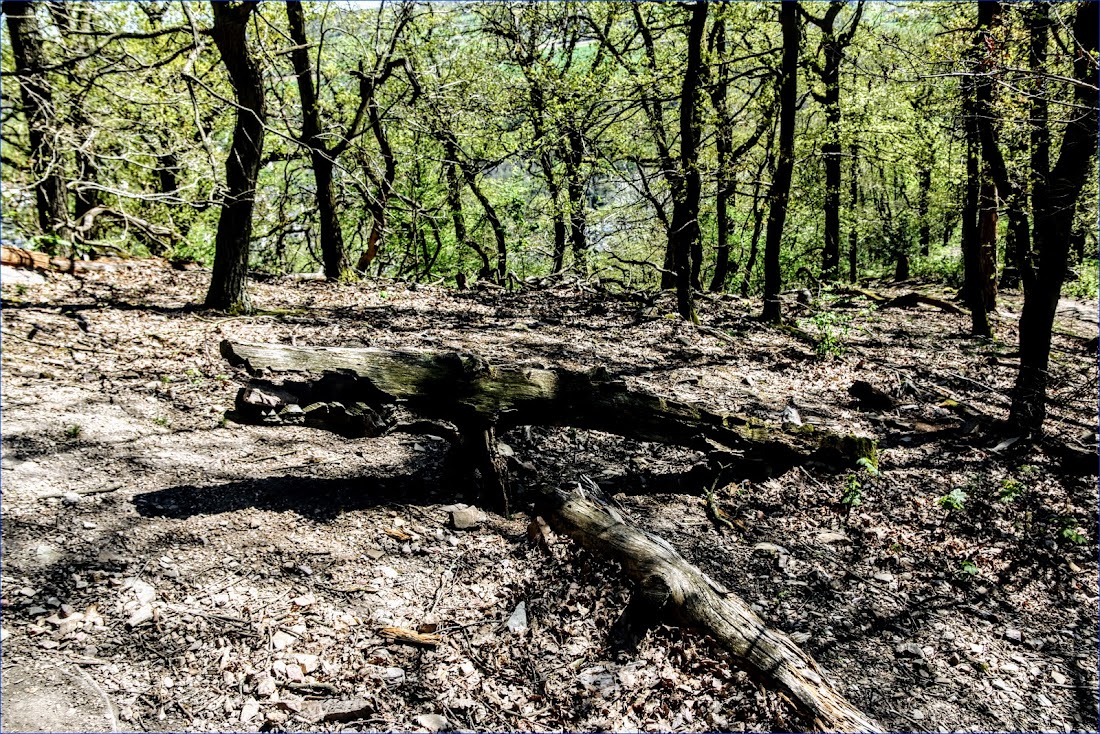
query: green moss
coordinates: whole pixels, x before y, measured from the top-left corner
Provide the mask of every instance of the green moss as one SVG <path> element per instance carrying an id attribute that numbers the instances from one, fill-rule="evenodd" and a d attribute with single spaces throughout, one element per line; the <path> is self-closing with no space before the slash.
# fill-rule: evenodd
<path id="1" fill-rule="evenodd" d="M 860 459 L 866 459 L 877 472 L 879 465 L 879 458 L 877 448 L 877 444 L 874 439 L 851 435 L 838 435 L 828 434 L 822 437 L 818 453 L 822 458 L 826 458 L 839 463 L 851 466 L 856 465 Z"/>

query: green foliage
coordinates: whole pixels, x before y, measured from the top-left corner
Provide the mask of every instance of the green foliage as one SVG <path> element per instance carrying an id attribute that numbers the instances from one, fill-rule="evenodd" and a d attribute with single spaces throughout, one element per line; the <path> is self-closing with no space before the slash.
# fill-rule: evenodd
<path id="1" fill-rule="evenodd" d="M 1087 537 L 1075 518 L 1070 516 L 1061 516 L 1056 518 L 1056 522 L 1060 529 L 1058 533 L 1059 537 L 1072 543 L 1078 545 L 1083 544 L 1087 542 Z"/>
<path id="2" fill-rule="evenodd" d="M 1067 297 L 1085 301 L 1096 301 L 1100 292 L 1100 261 L 1092 259 L 1084 262 L 1074 269 L 1078 276 L 1063 285 L 1062 294 Z"/>
<path id="3" fill-rule="evenodd" d="M 962 511 L 969 496 L 964 489 L 960 487 L 952 488 L 950 493 L 939 498 L 937 502 L 940 506 L 950 511 Z"/>
<path id="4" fill-rule="evenodd" d="M 998 493 L 998 499 L 1002 502 L 1007 504 L 1014 502 L 1023 494 L 1026 489 L 1026 485 L 1019 481 L 1011 478 L 1007 478 L 1001 481 L 1000 489 Z"/>
<path id="5" fill-rule="evenodd" d="M 82 434 L 83 430 L 81 426 L 77 424 L 73 424 L 66 427 L 64 431 L 65 437 L 69 439 L 78 439 Z"/>
<path id="6" fill-rule="evenodd" d="M 845 481 L 845 488 L 841 499 L 841 503 L 849 507 L 856 507 L 862 504 L 862 483 L 856 474 L 848 474 Z"/>
<path id="7" fill-rule="evenodd" d="M 968 559 L 964 559 L 960 563 L 961 572 L 967 576 L 972 577 L 977 576 L 980 572 L 979 567 L 972 561 Z"/>
<path id="8" fill-rule="evenodd" d="M 846 351 L 845 340 L 848 334 L 852 319 L 850 315 L 827 310 L 821 310 L 808 318 L 800 320 L 800 326 L 818 337 L 814 349 L 818 357 L 823 360 L 842 356 Z"/>

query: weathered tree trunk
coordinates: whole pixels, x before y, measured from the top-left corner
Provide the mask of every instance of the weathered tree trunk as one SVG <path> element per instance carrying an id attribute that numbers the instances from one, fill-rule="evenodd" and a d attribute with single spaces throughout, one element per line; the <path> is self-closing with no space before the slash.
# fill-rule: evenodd
<path id="1" fill-rule="evenodd" d="M 457 460 L 474 473 L 483 497 L 508 511 L 507 473 L 498 451 L 494 432 L 525 424 L 565 425 L 602 430 L 637 439 L 694 446 L 710 451 L 715 462 L 724 465 L 754 459 L 781 467 L 811 459 L 851 466 L 861 456 L 874 456 L 874 442 L 821 432 L 791 432 L 628 389 L 598 369 L 590 372 L 490 365 L 474 355 L 372 349 L 304 348 L 222 342 L 221 351 L 232 364 L 246 367 L 252 374 L 275 372 L 322 373 L 320 380 L 266 385 L 267 393 L 245 387 L 238 396 L 236 417 L 277 424 L 299 422 L 351 435 L 377 436 L 394 429 L 430 433 L 450 439 Z M 879 725 L 849 704 L 827 680 L 817 664 L 784 635 L 769 629 L 743 602 L 686 561 L 664 540 L 628 525 L 620 515 L 588 500 L 555 492 L 540 492 L 536 500 L 556 528 L 621 563 L 647 600 L 686 623 L 712 633 L 719 643 L 762 673 L 776 680 L 822 728 L 839 731 L 880 731 Z M 399 424 L 394 404 L 405 407 L 423 420 Z"/>
<path id="2" fill-rule="evenodd" d="M 824 671 L 785 634 L 770 629 L 742 600 L 687 561 L 664 539 L 633 526 L 613 509 L 584 498 L 559 492 L 544 493 L 541 503 L 552 526 L 587 548 L 621 564 L 625 572 L 639 586 L 635 593 L 643 596 L 646 602 L 684 623 L 705 630 L 723 647 L 744 660 L 761 673 L 779 683 L 790 695 L 796 706 L 813 717 L 817 726 L 826 731 L 863 732 L 883 731 L 880 725 L 850 704 L 828 680 Z"/>
<path id="3" fill-rule="evenodd" d="M 215 255 L 211 282 L 205 301 L 206 307 L 228 311 L 248 311 L 250 307 L 246 289 L 246 284 L 256 187 L 261 162 L 266 120 L 265 92 L 258 63 L 249 50 L 247 40 L 247 22 L 256 5 L 256 0 L 249 0 L 236 5 L 215 1 L 211 3 L 214 20 L 212 34 L 236 94 L 238 106 L 231 148 L 226 163 L 226 190 L 215 241 Z"/>
<path id="4" fill-rule="evenodd" d="M 497 252 L 497 258 L 494 279 L 497 283 L 503 283 L 507 275 L 507 262 L 508 254 L 506 234 L 503 224 L 494 206 L 478 184 L 476 172 L 469 166 L 462 166 L 467 185 L 482 207 L 494 236 Z"/>
<path id="5" fill-rule="evenodd" d="M 997 188 L 988 175 L 984 175 L 979 194 L 979 249 L 977 283 L 985 310 L 991 313 L 996 307 L 997 265 L 996 267 L 997 245 L 998 208 Z"/>
<path id="6" fill-rule="evenodd" d="M 56 117 L 51 86 L 46 76 L 41 33 L 36 17 L 37 3 L 5 0 L 1 6 L 7 22 L 16 76 L 19 85 L 23 110 L 28 130 L 30 172 L 33 179 L 39 226 L 43 233 L 70 239 L 65 184 L 60 172 L 59 152 L 54 147 Z"/>
<path id="7" fill-rule="evenodd" d="M 781 3 L 780 16 L 783 38 L 783 53 L 781 65 L 779 155 L 771 190 L 764 259 L 764 300 L 762 319 L 767 322 L 777 323 L 782 319 L 780 295 L 781 286 L 780 252 L 794 163 L 794 135 L 797 98 L 797 78 L 801 33 L 798 14 L 798 2 L 793 1 Z"/>
<path id="8" fill-rule="evenodd" d="M 719 63 L 717 79 L 711 93 L 711 100 L 718 122 L 716 132 L 717 177 L 716 206 L 717 233 L 715 269 L 709 289 L 713 292 L 723 292 L 729 274 L 730 260 L 728 211 L 734 190 L 731 163 L 732 136 L 733 130 L 727 108 L 729 73 L 726 54 L 725 18 L 719 17 L 715 24 L 714 52 Z"/>

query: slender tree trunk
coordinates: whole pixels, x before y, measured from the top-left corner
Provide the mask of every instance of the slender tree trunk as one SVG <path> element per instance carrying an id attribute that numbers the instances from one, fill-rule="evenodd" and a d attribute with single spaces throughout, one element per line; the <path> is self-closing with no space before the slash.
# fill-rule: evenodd
<path id="1" fill-rule="evenodd" d="M 467 246 L 477 254 L 482 262 L 478 277 L 484 279 L 489 279 L 492 270 L 490 260 L 486 251 L 468 236 L 461 198 L 461 183 L 459 177 L 459 167 L 457 146 L 453 138 L 445 134 L 444 139 L 444 149 L 447 160 L 445 164 L 445 174 L 447 185 L 447 199 L 450 210 L 457 245 L 460 247 Z"/>
<path id="2" fill-rule="evenodd" d="M 710 292 L 722 292 L 729 274 L 730 258 L 728 212 L 733 185 L 730 155 L 732 147 L 732 127 L 726 117 L 729 77 L 728 66 L 725 62 L 726 54 L 725 19 L 720 19 L 716 22 L 715 39 L 715 51 L 719 64 L 717 80 L 710 97 L 718 122 L 716 134 L 717 174 L 716 208 L 717 234 L 715 269 L 710 286 Z"/>
<path id="3" fill-rule="evenodd" d="M 852 219 L 849 230 L 848 243 L 848 280 L 853 283 L 858 282 L 858 217 L 860 198 L 860 191 L 858 183 L 858 160 L 859 150 L 857 146 L 853 146 L 851 154 L 849 196 L 849 203 Z"/>
<path id="4" fill-rule="evenodd" d="M 798 16 L 798 2 L 791 1 L 781 3 L 780 12 L 783 39 L 782 72 L 780 95 L 780 114 L 779 155 L 771 191 L 764 259 L 764 303 L 762 317 L 765 322 L 778 323 L 782 316 L 779 295 L 781 288 L 780 251 L 794 163 L 794 134 L 797 99 L 797 75 L 801 33 Z"/>
<path id="5" fill-rule="evenodd" d="M 983 178 L 979 196 L 979 236 L 978 283 L 983 304 L 988 313 L 996 309 L 996 296 L 997 274 L 996 267 L 998 212 L 997 188 L 987 173 L 983 173 Z"/>
<path id="6" fill-rule="evenodd" d="M 313 71 L 309 55 L 309 46 L 305 31 L 305 23 L 302 5 L 298 0 L 287 0 L 286 7 L 290 36 L 295 45 L 290 54 L 295 73 L 302 110 L 302 131 L 299 139 L 310 150 L 310 158 L 315 180 L 315 200 L 320 227 L 320 244 L 325 275 L 328 280 L 336 280 L 347 277 L 351 273 L 337 211 L 333 179 L 334 157 L 323 140 L 317 95 L 313 82 Z"/>
<path id="7" fill-rule="evenodd" d="M 840 67 L 844 52 L 830 30 L 824 42 L 825 61 L 822 78 L 825 88 L 825 107 L 826 141 L 822 146 L 825 178 L 824 223 L 824 242 L 822 268 L 822 281 L 832 281 L 838 276 L 840 264 L 840 205 L 841 178 L 840 107 Z"/>
<path id="8" fill-rule="evenodd" d="M 231 148 L 226 163 L 226 190 L 215 241 L 215 254 L 211 284 L 204 304 L 210 308 L 231 311 L 248 311 L 250 307 L 246 289 L 246 284 L 256 187 L 261 161 L 265 129 L 266 111 L 263 81 L 257 61 L 251 54 L 247 42 L 247 22 L 257 3 L 252 0 L 235 5 L 215 1 L 211 2 L 214 20 L 212 36 L 229 74 L 238 104 Z"/>
<path id="9" fill-rule="evenodd" d="M 698 167 L 697 149 L 700 136 L 699 110 L 700 104 L 700 88 L 702 73 L 702 48 L 708 5 L 701 0 L 691 4 L 688 37 L 688 57 L 680 101 L 680 144 L 679 177 L 683 183 L 674 199 L 671 229 L 669 235 L 669 250 L 674 253 L 675 278 L 678 312 L 683 319 L 698 323 L 694 303 L 695 271 L 692 258 L 700 236 L 698 217 L 701 192 L 701 179 Z"/>
<path id="10" fill-rule="evenodd" d="M 1040 196 L 1033 199 L 1034 225 L 1034 247 L 1038 267 L 1024 272 L 1024 305 L 1020 322 L 1020 368 L 1014 388 L 1009 421 L 1023 431 L 1034 434 L 1041 433 L 1046 414 L 1049 357 L 1054 318 L 1067 267 L 1069 244 L 1076 205 L 1093 165 L 1097 144 L 1098 108 L 1100 104 L 1097 91 L 1099 79 L 1094 58 L 1098 48 L 1099 4 L 1094 1 L 1080 4 L 1072 28 L 1078 50 L 1074 62 L 1074 78 L 1082 83 L 1074 87 L 1075 116 L 1066 124 L 1057 162 L 1049 174 L 1042 170 L 1033 171 L 1033 180 L 1045 181 Z"/>
<path id="11" fill-rule="evenodd" d="M 919 244 L 921 256 L 927 257 L 930 255 L 931 233 L 930 208 L 930 193 L 932 182 L 932 176 L 931 161 L 926 161 L 922 166 L 919 173 L 918 213 L 919 221 Z"/>
<path id="12" fill-rule="evenodd" d="M 463 167 L 466 183 L 483 208 L 496 242 L 497 250 L 497 259 L 495 277 L 496 283 L 503 283 L 507 275 L 507 263 L 508 253 L 505 229 L 496 210 L 477 182 L 476 173 L 468 167 Z"/>
<path id="13" fill-rule="evenodd" d="M 61 163 L 54 145 L 56 130 L 56 116 L 51 87 L 44 70 L 45 64 L 41 32 L 36 16 L 37 3 L 5 0 L 1 7 L 7 21 L 11 48 L 20 90 L 22 106 L 28 129 L 30 171 L 33 178 L 39 226 L 43 233 L 56 235 L 66 240 L 71 239 L 64 179 L 61 174 Z"/>
<path id="14" fill-rule="evenodd" d="M 979 215 L 982 182 L 981 147 L 978 114 L 977 83 L 973 76 L 964 79 L 963 106 L 966 146 L 966 173 L 965 198 L 962 215 L 962 250 L 964 270 L 963 294 L 971 312 L 971 330 L 974 335 L 992 337 L 983 292 L 981 260 L 981 235 Z M 980 17 L 982 12 L 981 7 L 986 3 L 978 2 Z M 982 37 L 980 33 L 976 43 L 980 47 Z"/>

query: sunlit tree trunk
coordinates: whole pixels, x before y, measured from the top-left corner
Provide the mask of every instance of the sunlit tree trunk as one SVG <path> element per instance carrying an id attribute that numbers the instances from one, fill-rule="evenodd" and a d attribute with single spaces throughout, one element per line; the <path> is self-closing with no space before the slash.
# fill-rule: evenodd
<path id="1" fill-rule="evenodd" d="M 781 68 L 779 152 L 775 175 L 771 189 L 764 258 L 764 300 L 762 319 L 767 322 L 778 323 L 782 316 L 779 295 L 781 288 L 780 253 L 794 163 L 794 135 L 797 100 L 797 82 L 798 60 L 801 41 L 801 30 L 798 17 L 798 2 L 781 2 L 780 13 L 783 41 Z"/>
<path id="2" fill-rule="evenodd" d="M 207 307 L 222 310 L 244 312 L 250 308 L 246 287 L 254 202 L 264 140 L 266 113 L 264 86 L 258 63 L 249 50 L 246 33 L 248 20 L 256 6 L 255 0 L 239 3 L 212 1 L 214 23 L 211 33 L 228 73 L 236 95 L 237 107 L 232 143 L 226 163 L 226 189 L 215 241 L 215 253 L 211 284 L 204 303 Z"/>

